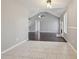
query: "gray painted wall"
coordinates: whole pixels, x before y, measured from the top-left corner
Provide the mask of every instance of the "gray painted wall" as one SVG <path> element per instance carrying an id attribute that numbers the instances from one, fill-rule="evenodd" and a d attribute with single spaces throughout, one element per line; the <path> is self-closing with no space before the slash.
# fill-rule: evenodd
<path id="1" fill-rule="evenodd" d="M 59 27 L 58 29 L 59 25 L 58 18 L 55 17 L 51 15 L 48 15 L 41 21 L 40 26 L 40 31 L 43 32 L 44 32 L 57 33 L 58 33 L 58 31 Z"/>
<path id="2" fill-rule="evenodd" d="M 40 22 L 40 32 L 44 32 L 55 33 L 59 33 L 59 19 L 56 17 L 48 13 L 45 13 L 45 17 L 44 17 L 41 19 L 37 16 L 37 15 L 31 18 L 31 20 L 37 20 L 35 19 L 41 20 Z M 35 30 L 35 23 L 34 23 L 30 26 L 29 30 L 30 32 L 34 32 Z M 42 14 L 44 14 L 43 12 Z"/>
<path id="3" fill-rule="evenodd" d="M 64 36 L 67 41 L 77 50 L 77 5 L 75 4 L 77 4 L 76 0 L 73 0 L 69 6 L 67 10 L 67 18 L 68 16 L 67 20 L 68 18 L 67 23 L 68 23 L 67 26 L 67 32 L 68 30 L 67 34 L 65 33 L 63 33 Z M 64 16 L 60 17 L 63 18 L 63 17 Z"/>
<path id="4" fill-rule="evenodd" d="M 1 23 L 1 51 L 3 51 L 18 43 L 19 42 L 24 41 L 22 40 L 27 40 L 28 38 L 28 20 L 26 16 L 27 15 L 27 11 L 24 7 L 19 4 L 16 3 L 16 0 L 2 0 L 1 3 L 1 16 L 2 14 Z"/>

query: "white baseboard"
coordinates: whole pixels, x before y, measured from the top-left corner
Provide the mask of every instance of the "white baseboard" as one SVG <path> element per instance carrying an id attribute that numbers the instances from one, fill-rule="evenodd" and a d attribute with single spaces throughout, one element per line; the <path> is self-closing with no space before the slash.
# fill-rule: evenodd
<path id="1" fill-rule="evenodd" d="M 56 34 L 56 37 L 62 37 L 62 35 L 60 34 Z"/>
<path id="2" fill-rule="evenodd" d="M 70 44 L 72 43 L 69 43 L 67 39 L 63 36 L 67 42 L 70 47 L 72 48 L 75 53 L 77 53 L 77 50 Z"/>
<path id="3" fill-rule="evenodd" d="M 41 32 L 44 33 L 55 33 L 57 32 L 45 31 L 40 31 L 41 34 Z M 35 31 L 28 31 L 31 32 L 37 32 Z"/>
<path id="4" fill-rule="evenodd" d="M 23 41 L 22 41 L 18 43 L 7 49 L 1 52 L 1 54 L 3 54 L 7 52 L 20 45 L 25 42 L 27 41 L 25 40 Z"/>
<path id="5" fill-rule="evenodd" d="M 75 53 L 77 53 L 77 51 L 68 41 L 68 45 L 72 48 Z"/>

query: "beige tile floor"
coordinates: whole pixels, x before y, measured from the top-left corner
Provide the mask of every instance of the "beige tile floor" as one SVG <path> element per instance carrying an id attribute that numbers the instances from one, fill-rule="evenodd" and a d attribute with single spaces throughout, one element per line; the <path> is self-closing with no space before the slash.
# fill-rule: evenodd
<path id="1" fill-rule="evenodd" d="M 1 59 L 77 59 L 76 54 L 68 44 L 69 43 L 61 42 L 50 42 L 36 41 L 28 41 L 22 44 L 23 45 L 18 46 L 12 50 L 2 55 Z"/>

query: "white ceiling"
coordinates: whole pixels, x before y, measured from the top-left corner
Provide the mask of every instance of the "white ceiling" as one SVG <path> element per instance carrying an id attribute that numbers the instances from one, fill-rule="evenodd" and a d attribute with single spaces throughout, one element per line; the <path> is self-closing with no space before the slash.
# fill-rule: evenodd
<path id="1" fill-rule="evenodd" d="M 28 16 L 31 17 L 36 14 L 42 11 L 46 11 L 51 13 L 56 16 L 60 17 L 60 15 L 64 12 L 66 7 L 67 7 L 71 0 L 52 0 L 52 9 L 48 9 L 46 6 L 46 1 L 48 0 L 14 0 L 18 2 L 16 3 L 18 3 L 27 9 L 29 14 Z"/>

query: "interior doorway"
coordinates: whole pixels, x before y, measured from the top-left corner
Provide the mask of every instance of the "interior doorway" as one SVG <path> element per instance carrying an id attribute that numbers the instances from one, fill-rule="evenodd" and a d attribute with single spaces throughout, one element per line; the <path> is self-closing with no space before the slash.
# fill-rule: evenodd
<path id="1" fill-rule="evenodd" d="M 62 37 L 56 35 L 59 34 L 60 34 L 60 19 L 57 17 L 51 14 L 46 12 L 41 12 L 43 13 L 40 13 L 36 15 L 29 20 L 30 25 L 29 28 L 29 40 L 40 41 L 49 41 L 62 42 L 66 42 L 66 40 Z"/>

